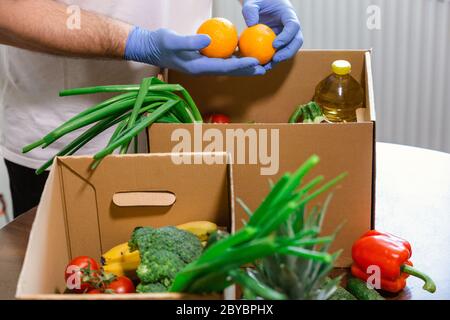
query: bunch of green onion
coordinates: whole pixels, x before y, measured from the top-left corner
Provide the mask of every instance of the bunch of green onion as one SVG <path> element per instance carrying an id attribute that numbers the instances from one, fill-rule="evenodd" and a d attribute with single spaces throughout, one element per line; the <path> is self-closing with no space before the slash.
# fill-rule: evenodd
<path id="1" fill-rule="evenodd" d="M 317 261 L 332 266 L 335 256 L 323 250 L 314 250 L 313 246 L 332 242 L 332 237 L 320 237 L 316 225 L 302 222 L 303 216 L 297 215 L 309 202 L 335 185 L 347 175 L 343 174 L 322 185 L 323 177 L 319 176 L 307 183 L 303 183 L 305 175 L 319 162 L 319 158 L 315 155 L 310 158 L 294 173 L 286 173 L 272 188 L 269 194 L 258 208 L 253 213 L 241 200 L 241 205 L 249 216 L 249 220 L 242 229 L 208 247 L 201 256 L 178 273 L 170 290 L 172 292 L 211 293 L 221 292 L 233 283 L 237 283 L 255 296 L 267 299 L 288 299 L 286 294 L 259 280 L 241 267 L 250 264 L 256 265 L 259 260 L 275 255 L 298 257 L 313 261 Z M 292 218 L 300 226 L 288 233 L 278 233 L 279 229 Z"/>
<path id="2" fill-rule="evenodd" d="M 120 94 L 87 109 L 83 111 L 46 135 L 41 139 L 23 148 L 24 154 L 38 147 L 45 148 L 67 134 L 84 127 L 90 126 L 87 130 L 66 146 L 36 171 L 37 175 L 43 172 L 52 164 L 55 157 L 68 155 L 72 155 L 102 132 L 113 126 L 117 126 L 105 148 L 94 155 L 94 160 L 92 168 L 96 167 L 103 158 L 117 150 L 122 154 L 127 152 L 134 138 L 135 153 L 137 150 L 137 135 L 154 123 L 195 123 L 203 121 L 200 113 L 191 96 L 180 84 L 168 84 L 154 77 L 143 79 L 140 85 L 117 85 L 70 89 L 60 92 L 60 96 L 65 96 L 104 93 L 120 93 Z"/>

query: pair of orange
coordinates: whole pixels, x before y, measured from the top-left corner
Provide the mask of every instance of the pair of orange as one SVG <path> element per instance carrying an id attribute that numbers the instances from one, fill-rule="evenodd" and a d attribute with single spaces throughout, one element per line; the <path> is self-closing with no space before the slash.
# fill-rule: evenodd
<path id="1" fill-rule="evenodd" d="M 205 34 L 211 36 L 211 44 L 207 47 L 201 50 L 202 55 L 212 58 L 230 58 L 235 52 L 238 46 L 240 53 L 243 57 L 252 57 L 258 59 L 261 65 L 264 65 L 271 61 L 276 51 L 273 47 L 273 42 L 277 36 L 270 27 L 260 24 L 247 28 L 242 34 L 239 39 L 236 27 L 228 20 L 223 18 L 212 18 L 203 23 L 198 30 L 197 34 Z"/>

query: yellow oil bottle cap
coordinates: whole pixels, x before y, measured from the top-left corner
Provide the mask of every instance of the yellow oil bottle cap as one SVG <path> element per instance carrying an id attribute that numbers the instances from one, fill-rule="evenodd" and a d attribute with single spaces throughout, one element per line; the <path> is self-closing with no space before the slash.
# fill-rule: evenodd
<path id="1" fill-rule="evenodd" d="M 351 63 L 345 60 L 335 60 L 337 61 L 333 62 L 332 67 L 333 72 L 338 75 L 346 75 L 350 73 L 351 71 Z"/>

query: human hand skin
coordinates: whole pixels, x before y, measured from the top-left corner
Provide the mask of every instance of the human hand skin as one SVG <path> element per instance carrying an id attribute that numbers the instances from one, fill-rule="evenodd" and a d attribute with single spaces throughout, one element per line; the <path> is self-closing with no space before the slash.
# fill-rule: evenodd
<path id="1" fill-rule="evenodd" d="M 165 29 L 153 31 L 142 29 L 117 20 L 84 10 L 80 10 L 82 25 L 80 29 L 68 29 L 66 23 L 68 18 L 66 5 L 50 0 L 1 0 L 0 5 L 0 43 L 29 50 L 70 57 L 95 58 L 126 59 L 155 64 L 160 67 L 169 67 L 182 71 L 197 74 L 261 75 L 270 67 L 263 67 L 257 64 L 257 60 L 252 58 L 213 59 L 202 56 L 198 51 L 209 44 L 210 39 L 206 35 L 184 36 L 177 35 L 172 31 Z M 131 39 L 149 50 L 151 47 L 153 51 L 126 51 L 127 44 L 129 48 L 137 47 L 127 42 Z M 247 6 L 249 20 L 255 10 Z M 283 58 L 285 54 L 280 51 L 277 56 Z M 276 54 L 274 61 L 278 59 Z"/>
<path id="2" fill-rule="evenodd" d="M 84 10 L 80 10 L 80 18 L 81 24 L 80 29 L 69 29 L 66 24 L 68 19 L 67 6 L 52 0 L 0 0 L 0 44 L 13 46 L 28 50 L 64 56 L 87 58 L 101 58 L 122 59 L 124 55 L 126 40 L 132 26 L 123 22 Z"/>

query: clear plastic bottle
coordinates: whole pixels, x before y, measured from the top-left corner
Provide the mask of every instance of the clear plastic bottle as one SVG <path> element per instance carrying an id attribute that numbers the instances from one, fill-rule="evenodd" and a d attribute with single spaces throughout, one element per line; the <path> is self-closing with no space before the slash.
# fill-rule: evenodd
<path id="1" fill-rule="evenodd" d="M 356 122 L 356 109 L 364 107 L 364 92 L 360 84 L 350 75 L 351 71 L 351 65 L 348 61 L 342 60 L 337 60 L 332 65 L 333 73 L 317 85 L 314 100 L 320 105 L 328 121 L 333 122 Z"/>

